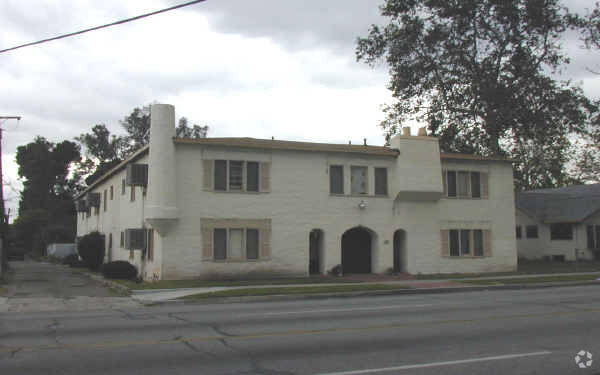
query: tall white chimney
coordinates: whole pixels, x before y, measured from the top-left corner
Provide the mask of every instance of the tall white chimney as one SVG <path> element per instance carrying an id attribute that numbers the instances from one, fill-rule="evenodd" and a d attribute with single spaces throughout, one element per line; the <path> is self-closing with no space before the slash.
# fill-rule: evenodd
<path id="1" fill-rule="evenodd" d="M 166 231 L 172 220 L 178 218 L 176 189 L 175 146 L 173 140 L 175 136 L 175 109 L 173 105 L 165 104 L 152 104 L 151 109 L 150 145 L 149 154 L 148 183 L 146 213 L 146 220 L 160 232 Z"/>

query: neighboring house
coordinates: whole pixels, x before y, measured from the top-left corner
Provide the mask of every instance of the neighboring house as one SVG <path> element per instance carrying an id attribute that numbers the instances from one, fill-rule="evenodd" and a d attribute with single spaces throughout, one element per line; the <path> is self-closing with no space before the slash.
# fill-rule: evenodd
<path id="1" fill-rule="evenodd" d="M 410 136 L 410 128 L 392 138 L 390 147 L 299 142 L 242 138 L 175 139 L 174 106 L 156 103 L 151 109 L 150 143 L 99 179 L 78 197 L 77 236 L 97 230 L 106 235 L 107 260 L 127 259 L 136 265 L 144 279 L 260 277 L 322 274 L 341 264 L 345 273 L 384 273 L 394 269 L 398 272 L 421 273 L 514 271 L 517 263 L 516 242 L 514 236 L 515 217 L 512 163 L 504 159 L 440 153 L 438 138 L 426 136 L 424 128 L 419 136 Z"/>
<path id="2" fill-rule="evenodd" d="M 578 259 L 599 259 L 600 235 L 600 183 L 590 185 L 578 185 L 553 189 L 542 189 L 516 193 L 516 232 L 518 252 L 519 257 L 529 259 L 542 259 L 564 261 L 571 261 L 576 259 L 576 249 Z"/>

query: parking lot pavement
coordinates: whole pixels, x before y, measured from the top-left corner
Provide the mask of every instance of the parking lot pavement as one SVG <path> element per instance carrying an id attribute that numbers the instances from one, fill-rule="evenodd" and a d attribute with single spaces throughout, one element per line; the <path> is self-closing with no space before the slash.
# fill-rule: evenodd
<path id="1" fill-rule="evenodd" d="M 127 308 L 140 306 L 137 302 L 129 297 L 119 296 L 101 283 L 73 270 L 68 267 L 61 265 L 31 261 L 17 261 L 9 263 L 11 269 L 7 278 L 8 284 L 4 286 L 6 292 L 4 296 L 0 297 L 0 312 L 65 311 L 76 311 L 115 308 Z"/>

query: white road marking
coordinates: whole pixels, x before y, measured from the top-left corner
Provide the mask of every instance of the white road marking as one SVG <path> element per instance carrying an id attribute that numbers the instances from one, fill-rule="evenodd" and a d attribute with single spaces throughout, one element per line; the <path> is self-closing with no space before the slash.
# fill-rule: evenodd
<path id="1" fill-rule="evenodd" d="M 548 351 L 539 351 L 541 352 L 536 352 L 517 354 L 504 355 L 469 359 L 450 361 L 421 364 L 399 366 L 375 369 L 371 369 L 347 371 L 318 374 L 321 375 L 350 375 L 367 374 L 379 372 L 385 372 L 412 369 L 445 366 L 470 363 L 499 360 L 511 359 L 525 357 L 548 355 L 553 352 Z"/>
<path id="2" fill-rule="evenodd" d="M 275 312 L 256 314 L 252 315 L 278 315 L 301 314 L 319 313 L 334 312 L 361 311 L 366 310 L 374 310 L 391 309 L 402 308 L 425 307 L 434 306 L 434 304 L 421 304 L 417 305 L 395 305 L 383 306 L 363 307 L 355 308 L 333 309 L 309 310 L 291 311 Z"/>

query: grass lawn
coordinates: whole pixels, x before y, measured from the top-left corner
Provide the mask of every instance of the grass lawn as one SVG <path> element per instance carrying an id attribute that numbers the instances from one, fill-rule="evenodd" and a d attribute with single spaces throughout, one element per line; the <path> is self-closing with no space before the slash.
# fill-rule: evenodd
<path id="1" fill-rule="evenodd" d="M 480 273 L 431 274 L 424 274 L 414 275 L 415 279 L 425 280 L 448 279 L 490 277 L 514 276 L 523 275 L 543 274 L 562 273 L 589 272 L 600 272 L 600 262 L 596 261 L 591 261 L 581 262 L 577 265 L 573 262 L 560 262 L 538 261 L 520 261 L 518 264 L 518 270 L 514 272 Z"/>
<path id="2" fill-rule="evenodd" d="M 355 284 L 350 285 L 322 286 L 298 287 L 277 287 L 277 286 L 265 288 L 248 288 L 223 291 L 185 296 L 179 298 L 185 300 L 195 300 L 220 297 L 258 296 L 275 295 L 311 294 L 327 293 L 346 292 L 374 291 L 383 290 L 391 290 L 406 289 L 410 287 L 382 284 L 369 284 L 365 285 Z"/>
<path id="3" fill-rule="evenodd" d="M 335 277 L 320 276 L 318 277 L 294 278 L 260 279 L 240 280 L 200 280 L 196 279 L 184 280 L 162 280 L 155 282 L 145 282 L 139 283 L 127 280 L 113 280 L 133 290 L 162 289 L 187 288 L 223 286 L 242 286 L 265 285 L 303 284 L 339 283 L 359 283 L 358 281 Z"/>
<path id="4" fill-rule="evenodd" d="M 598 279 L 600 275 L 573 275 L 569 276 L 554 276 L 532 277 L 523 277 L 508 279 L 497 279 L 475 280 L 467 280 L 461 282 L 465 283 L 479 285 L 500 285 L 523 284 L 543 283 L 562 282 L 591 281 Z M 598 283 L 600 286 L 600 281 Z"/>

